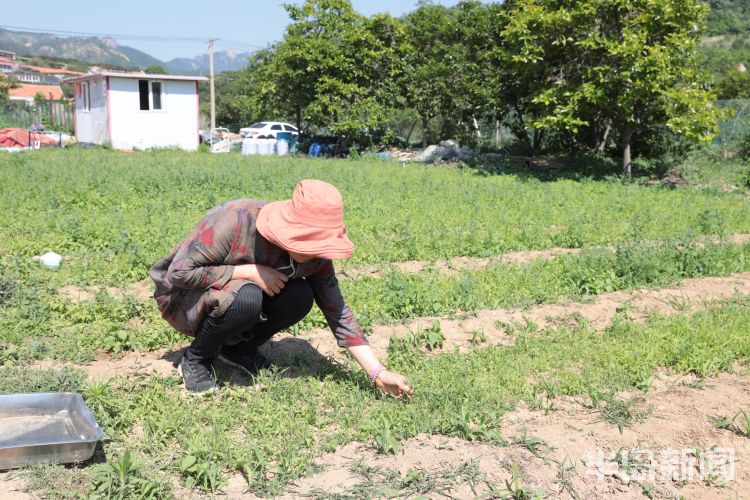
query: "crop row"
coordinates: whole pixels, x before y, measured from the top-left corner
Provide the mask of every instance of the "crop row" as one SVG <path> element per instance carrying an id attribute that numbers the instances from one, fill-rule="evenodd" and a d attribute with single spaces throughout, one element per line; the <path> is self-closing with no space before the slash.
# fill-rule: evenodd
<path id="1" fill-rule="evenodd" d="M 345 296 L 366 330 L 373 324 L 388 324 L 425 316 L 448 316 L 477 310 L 516 307 L 537 303 L 552 303 L 564 298 L 580 298 L 612 291 L 665 286 L 686 278 L 723 275 L 750 270 L 750 244 L 705 244 L 679 240 L 647 245 L 621 245 L 613 252 L 607 249 L 587 250 L 578 255 L 566 255 L 550 261 L 537 261 L 524 265 L 495 265 L 458 274 L 445 274 L 434 270 L 415 274 L 394 271 L 381 278 L 366 277 L 340 282 Z M 184 341 L 185 337 L 175 332 L 159 317 L 155 307 L 132 296 L 122 300 L 102 291 L 93 300 L 76 303 L 56 293 L 56 286 L 43 282 L 48 273 L 35 268 L 23 287 L 10 275 L 0 281 L 0 315 L 0 362 L 44 358 L 68 360 L 92 359 L 97 351 L 150 350 Z M 326 325 L 322 316 L 315 307 L 312 313 L 293 329 L 297 333 Z"/>
<path id="2" fill-rule="evenodd" d="M 281 373 L 267 373 L 255 378 L 258 385 L 248 388 L 228 386 L 210 397 L 196 398 L 183 394 L 179 377 L 123 377 L 104 382 L 87 383 L 73 372 L 36 372 L 24 368 L 0 367 L 0 390 L 81 390 L 109 438 L 104 447 L 111 464 L 77 469 L 44 466 L 33 471 L 31 476 L 47 480 L 46 488 L 55 488 L 54 480 L 67 485 L 77 483 L 82 490 L 114 480 L 111 469 L 129 464 L 134 483 L 161 489 L 169 497 L 169 477 L 180 477 L 183 485 L 211 492 L 220 488 L 230 475 L 241 473 L 248 479 L 249 487 L 258 494 L 280 494 L 296 477 L 313 472 L 315 456 L 353 440 L 369 443 L 386 453 L 395 451 L 403 439 L 421 433 L 439 434 L 506 445 L 513 436 L 503 434 L 502 417 L 522 399 L 533 406 L 541 401 L 563 395 L 577 396 L 594 410 L 617 401 L 615 394 L 623 390 L 647 390 L 656 367 L 705 376 L 730 369 L 734 361 L 750 356 L 750 340 L 746 327 L 750 318 L 750 303 L 747 298 L 734 300 L 701 313 L 650 319 L 645 325 L 619 321 L 602 333 L 583 328 L 517 333 L 513 346 L 479 348 L 467 354 L 445 353 L 433 358 L 404 343 L 391 344 L 388 362 L 393 368 L 405 372 L 418 389 L 409 405 L 391 398 L 378 399 L 366 376 L 346 366 L 324 363 L 318 371 L 285 378 Z"/>

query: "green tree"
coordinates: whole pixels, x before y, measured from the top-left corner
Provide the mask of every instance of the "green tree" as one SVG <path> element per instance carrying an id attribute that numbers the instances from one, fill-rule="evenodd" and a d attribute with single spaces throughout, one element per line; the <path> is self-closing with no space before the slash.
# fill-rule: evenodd
<path id="1" fill-rule="evenodd" d="M 256 100 L 264 107 L 284 112 L 292 111 L 299 128 L 314 126 L 327 128 L 333 132 L 351 136 L 362 130 L 373 129 L 383 124 L 391 101 L 396 97 L 394 83 L 400 70 L 400 57 L 403 36 L 401 24 L 387 15 L 378 15 L 369 19 L 354 11 L 349 0 L 308 0 L 300 6 L 285 5 L 291 20 L 283 39 L 274 48 L 272 57 L 258 66 Z"/>
<path id="2" fill-rule="evenodd" d="M 162 66 L 157 64 L 154 64 L 147 66 L 144 70 L 145 73 L 150 74 L 169 74 L 166 69 Z"/>
<path id="3" fill-rule="evenodd" d="M 703 87 L 695 62 L 695 52 L 707 10 L 702 3 L 692 0 L 520 0 L 509 3 L 508 22 L 503 35 L 510 58 L 518 63 L 516 70 L 534 75 L 543 84 L 530 90 L 530 102 L 541 107 L 533 125 L 540 128 L 563 130 L 574 135 L 586 127 L 598 126 L 604 135 L 611 128 L 617 132 L 620 141 L 624 175 L 631 175 L 631 145 L 634 132 L 665 124 L 673 131 L 690 139 L 707 140 L 718 131 L 719 110 L 713 105 L 713 95 Z"/>
<path id="4" fill-rule="evenodd" d="M 34 103 L 37 107 L 38 106 L 43 103 L 47 100 L 47 97 L 41 92 L 36 92 L 34 96 L 33 97 Z"/>
<path id="5" fill-rule="evenodd" d="M 405 18 L 407 36 L 410 44 L 406 56 L 405 84 L 404 88 L 407 105 L 415 110 L 421 122 L 423 147 L 427 145 L 428 131 L 431 121 L 441 114 L 446 114 L 453 106 L 452 98 L 455 90 L 452 86 L 458 73 L 453 66 L 455 62 L 455 48 L 452 43 L 455 22 L 450 9 L 444 6 L 421 1 L 417 9 L 409 14 Z"/>
<path id="6" fill-rule="evenodd" d="M 18 87 L 18 84 L 15 79 L 9 78 L 5 78 L 0 75 L 0 104 L 6 103 L 9 99 L 9 92 L 10 90 Z"/>
<path id="7" fill-rule="evenodd" d="M 746 70 L 742 71 L 737 69 L 731 69 L 725 73 L 724 77 L 717 83 L 717 94 L 720 99 L 750 99 L 750 73 Z"/>

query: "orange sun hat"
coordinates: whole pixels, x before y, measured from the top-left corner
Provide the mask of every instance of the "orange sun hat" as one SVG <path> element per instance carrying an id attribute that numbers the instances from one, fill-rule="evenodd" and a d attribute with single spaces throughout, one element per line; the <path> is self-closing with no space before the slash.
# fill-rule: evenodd
<path id="1" fill-rule="evenodd" d="M 346 234 L 343 218 L 343 200 L 338 190 L 332 185 L 319 180 L 307 179 L 299 182 L 294 191 L 292 199 L 268 203 L 260 210 L 256 223 L 257 231 L 271 243 L 285 250 L 305 255 L 329 259 L 342 259 L 350 257 L 354 249 L 354 245 Z"/>

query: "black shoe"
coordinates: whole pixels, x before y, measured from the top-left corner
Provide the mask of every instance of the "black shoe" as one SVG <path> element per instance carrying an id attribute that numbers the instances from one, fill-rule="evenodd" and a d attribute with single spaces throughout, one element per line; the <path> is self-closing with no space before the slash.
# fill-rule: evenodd
<path id="1" fill-rule="evenodd" d="M 193 359 L 186 353 L 183 357 L 178 367 L 183 377 L 186 388 L 193 393 L 198 393 L 211 392 L 215 390 L 217 386 L 211 371 L 211 360 L 197 359 Z"/>
<path id="2" fill-rule="evenodd" d="M 242 350 L 237 348 L 233 349 L 232 346 L 222 346 L 218 354 L 217 358 L 223 362 L 234 367 L 242 370 L 249 375 L 253 375 L 262 369 L 269 369 L 273 364 L 256 349 Z"/>

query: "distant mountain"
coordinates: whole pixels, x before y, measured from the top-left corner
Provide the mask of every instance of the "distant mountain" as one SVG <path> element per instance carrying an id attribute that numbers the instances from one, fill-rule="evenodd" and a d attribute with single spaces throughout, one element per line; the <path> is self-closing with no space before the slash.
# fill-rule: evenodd
<path id="1" fill-rule="evenodd" d="M 85 37 L 62 37 L 50 34 L 13 31 L 0 28 L 0 48 L 14 52 L 19 55 L 41 56 L 79 60 L 92 64 L 100 64 L 124 67 L 145 67 L 152 64 L 163 64 L 161 61 L 143 52 L 133 48 L 121 45 L 115 40 L 111 38 Z"/>
<path id="2" fill-rule="evenodd" d="M 166 62 L 165 67 L 171 73 L 175 74 L 198 75 L 207 75 L 209 71 L 209 58 L 208 54 L 202 54 L 192 58 L 176 58 Z M 229 50 L 215 52 L 214 57 L 214 67 L 216 73 L 239 70 L 245 67 L 251 54 L 250 52 L 243 52 L 239 53 Z"/>
<path id="3" fill-rule="evenodd" d="M 32 56 L 80 61 L 90 64 L 98 64 L 126 68 L 130 67 L 143 69 L 151 65 L 160 65 L 172 74 L 198 75 L 207 75 L 209 71 L 209 54 L 202 54 L 192 58 L 177 58 L 164 62 L 146 53 L 128 46 L 122 45 L 112 38 L 86 37 L 63 37 L 51 34 L 13 31 L 0 28 L 0 49 L 14 52 L 20 56 Z M 236 71 L 246 66 L 250 52 L 239 53 L 229 50 L 214 52 L 215 72 Z"/>

